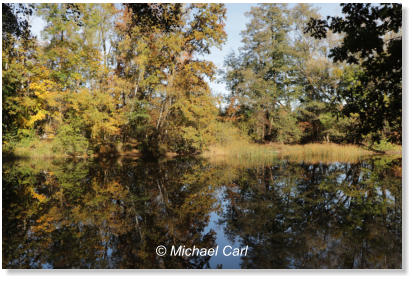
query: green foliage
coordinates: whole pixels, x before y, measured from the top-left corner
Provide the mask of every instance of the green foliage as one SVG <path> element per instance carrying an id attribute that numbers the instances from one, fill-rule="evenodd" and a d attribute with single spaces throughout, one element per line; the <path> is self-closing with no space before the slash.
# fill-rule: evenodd
<path id="1" fill-rule="evenodd" d="M 255 141 L 260 142 L 271 141 L 285 143 L 310 142 L 321 141 L 327 137 L 329 131 L 335 135 L 345 135 L 344 131 L 334 132 L 333 126 L 337 123 L 321 120 L 324 114 L 340 115 L 341 101 L 338 97 L 338 93 L 350 83 L 345 78 L 345 73 L 350 73 L 344 65 L 335 64 L 327 58 L 327 48 L 333 47 L 336 43 L 336 38 L 328 38 L 324 43 L 314 39 L 309 35 L 305 33 L 306 24 L 311 18 L 319 16 L 315 10 L 306 4 L 299 4 L 288 10 L 285 5 L 273 4 L 265 4 L 252 8 L 250 14 L 251 20 L 243 34 L 243 46 L 239 51 L 239 55 L 232 54 L 227 57 L 225 64 L 227 68 L 224 77 L 231 94 L 226 112 L 227 116 L 232 116 L 234 122 Z"/>
<path id="2" fill-rule="evenodd" d="M 88 148 L 89 144 L 88 139 L 84 137 L 80 131 L 74 128 L 70 124 L 65 124 L 59 128 L 58 132 L 54 140 L 54 152 L 62 152 L 68 155 L 74 156 L 79 155 L 88 154 Z"/>
<path id="3" fill-rule="evenodd" d="M 316 10 L 309 5 L 261 4 L 253 7 L 247 14 L 250 20 L 242 34 L 242 46 L 239 51 L 228 56 L 222 74 L 230 92 L 224 112 L 219 114 L 217 105 L 219 100 L 213 96 L 208 83 L 215 79 L 216 66 L 202 57 L 216 47 L 220 48 L 226 38 L 225 28 L 226 10 L 224 4 L 150 4 L 140 3 L 119 5 L 107 4 L 92 4 L 44 3 L 33 5 L 3 4 L 3 50 L 2 54 L 3 102 L 3 150 L 9 153 L 28 153 L 28 147 L 35 147 L 49 156 L 52 144 L 56 154 L 75 155 L 85 154 L 89 150 L 96 153 L 117 152 L 119 147 L 129 147 L 156 159 L 170 152 L 181 154 L 200 154 L 212 145 L 228 143 L 238 138 L 244 141 L 290 143 L 323 142 L 372 143 L 381 138 L 397 143 L 401 137 L 398 105 L 401 103 L 398 41 L 401 36 L 397 13 L 375 30 L 388 42 L 383 49 L 378 49 L 378 40 L 359 57 L 361 65 L 350 65 L 351 61 L 342 55 L 351 42 L 349 37 L 355 30 L 345 30 L 345 40 L 341 44 L 341 37 L 328 32 L 325 39 L 318 40 L 305 32 L 310 18 L 320 18 Z M 344 5 L 346 16 L 362 10 L 366 22 L 386 17 L 388 13 L 399 12 L 396 5 L 380 5 L 374 8 L 369 5 Z M 33 12 L 46 22 L 41 42 L 30 35 L 29 19 Z M 374 69 L 380 69 L 380 85 L 375 84 Z M 335 62 L 328 56 L 330 49 L 335 51 L 334 60 L 348 63 Z M 372 48 L 380 52 L 371 61 Z M 384 73 L 384 66 L 389 66 L 395 71 Z M 346 17 L 337 22 L 345 23 L 352 20 Z M 350 58 L 355 55 L 351 49 Z"/>
<path id="4" fill-rule="evenodd" d="M 149 126 L 150 116 L 148 113 L 148 103 L 137 101 L 136 102 L 130 112 L 128 112 L 128 118 L 127 116 L 128 122 L 127 124 L 128 128 L 128 135 L 133 137 L 139 140 L 145 138 L 145 133 L 147 130 Z"/>
<path id="5" fill-rule="evenodd" d="M 194 4 L 190 5 L 168 4 L 151 5 L 147 4 L 128 4 L 122 23 L 117 29 L 117 33 L 121 35 L 116 59 L 121 63 L 116 84 L 120 86 L 118 92 L 122 101 L 121 110 L 127 110 L 128 124 L 127 129 L 134 133 L 131 137 L 139 137 L 145 154 L 154 157 L 158 157 L 169 151 L 181 154 L 192 154 L 201 152 L 212 141 L 214 129 L 214 121 L 217 115 L 215 103 L 205 78 L 213 79 L 214 71 L 214 65 L 210 62 L 204 60 L 196 59 L 197 55 L 209 53 L 212 46 L 220 46 L 226 36 L 223 23 L 225 16 L 225 10 L 223 4 Z"/>
<path id="6" fill-rule="evenodd" d="M 36 138 L 36 134 L 35 130 L 31 129 L 20 129 L 18 133 L 19 139 L 20 140 L 19 143 L 21 146 L 27 146 Z"/>
<path id="7" fill-rule="evenodd" d="M 272 138 L 279 143 L 298 143 L 302 137 L 303 133 L 297 125 L 297 120 L 294 115 L 290 112 L 285 111 L 281 110 L 278 113 L 274 121 L 273 125 L 275 132 L 275 137 Z"/>
<path id="8" fill-rule="evenodd" d="M 331 49 L 330 56 L 336 61 L 345 61 L 350 64 L 358 64 L 362 70 L 357 75 L 357 82 L 340 94 L 346 100 L 344 111 L 348 116 L 352 113 L 359 113 L 361 120 L 361 125 L 358 129 L 360 134 L 372 133 L 377 141 L 380 137 L 379 132 L 384 128 L 386 121 L 395 133 L 390 140 L 400 142 L 402 138 L 402 31 L 402 5 L 397 3 L 386 3 L 378 5 L 373 5 L 369 3 L 349 4 L 341 4 L 344 17 L 328 17 L 327 20 L 313 19 L 309 22 L 308 30 L 315 38 L 324 38 L 328 30 L 344 34 L 344 39 L 341 45 Z"/>
<path id="9" fill-rule="evenodd" d="M 370 147 L 373 149 L 379 151 L 391 151 L 395 149 L 395 145 L 394 145 L 386 140 L 383 139 L 378 142 L 372 143 L 374 144 Z"/>
<path id="10" fill-rule="evenodd" d="M 218 121 L 215 126 L 215 140 L 217 144 L 222 145 L 230 145 L 238 141 L 247 141 L 247 135 L 242 133 L 238 128 L 231 123 L 229 122 L 224 122 Z"/>
<path id="11" fill-rule="evenodd" d="M 33 9 L 32 5 L 22 4 L 3 3 L 2 6 L 2 66 L 2 117 L 3 149 L 11 152 L 20 139 L 19 130 L 24 129 L 23 122 L 29 113 L 25 105 L 20 102 L 23 95 L 28 86 L 33 68 L 33 61 L 36 57 L 36 53 L 33 50 L 36 46 L 34 38 L 30 34 L 30 23 L 28 19 L 33 14 Z"/>
<path id="12" fill-rule="evenodd" d="M 17 134 L 12 134 L 10 133 L 3 136 L 3 144 L 2 148 L 4 153 L 11 154 L 17 149 L 15 148 L 28 148 L 35 141 L 36 137 L 36 132 L 32 129 L 19 129 Z"/>
<path id="13" fill-rule="evenodd" d="M 232 54 L 225 60 L 226 70 L 225 77 L 228 87 L 231 91 L 231 96 L 243 110 L 241 120 L 246 122 L 249 133 L 253 139 L 263 142 L 271 140 L 274 132 L 273 123 L 278 117 L 274 115 L 281 107 L 289 112 L 290 104 L 290 88 L 286 86 L 291 82 L 288 73 L 292 64 L 292 52 L 288 42 L 288 33 L 290 29 L 289 12 L 284 4 L 261 4 L 257 7 L 253 7 L 248 14 L 251 20 L 242 34 L 244 43 L 239 56 Z"/>

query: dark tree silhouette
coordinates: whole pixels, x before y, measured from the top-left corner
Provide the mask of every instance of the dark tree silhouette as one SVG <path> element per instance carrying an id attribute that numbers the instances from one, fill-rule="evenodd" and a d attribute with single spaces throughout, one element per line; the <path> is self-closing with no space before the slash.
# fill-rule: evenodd
<path id="1" fill-rule="evenodd" d="M 30 33 L 30 26 L 26 17 L 32 15 L 33 11 L 32 5 L 17 4 L 9 3 L 2 3 L 2 33 L 3 41 L 7 39 L 7 34 L 13 35 L 17 37 L 28 37 Z"/>
<path id="2" fill-rule="evenodd" d="M 375 138 L 379 137 L 378 132 L 389 126 L 392 132 L 389 136 L 392 141 L 401 142 L 402 126 L 401 122 L 402 108 L 402 22 L 402 9 L 401 4 L 381 4 L 375 5 L 358 3 L 341 4 L 344 17 L 327 17 L 327 19 L 312 19 L 308 24 L 306 31 L 316 38 L 325 38 L 328 30 L 337 33 L 344 33 L 343 43 L 330 51 L 330 56 L 336 61 L 345 61 L 351 64 L 359 64 L 362 70 L 357 72 L 354 86 L 341 94 L 346 102 L 344 110 L 345 114 L 359 113 L 362 125 L 360 129 L 361 134 L 373 133 Z"/>

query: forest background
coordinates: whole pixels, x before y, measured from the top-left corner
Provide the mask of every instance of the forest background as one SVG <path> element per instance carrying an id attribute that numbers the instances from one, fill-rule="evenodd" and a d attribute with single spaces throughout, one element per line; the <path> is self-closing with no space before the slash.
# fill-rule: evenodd
<path id="1" fill-rule="evenodd" d="M 254 145 L 323 143 L 354 144 L 376 151 L 394 150 L 402 141 L 402 57 L 401 4 L 341 4 L 342 16 L 323 18 L 312 5 L 259 4 L 246 13 L 250 20 L 242 34 L 242 46 L 239 51 L 228 55 L 222 69 L 217 69 L 213 63 L 203 58 L 214 47 L 221 47 L 226 39 L 226 10 L 224 4 L 123 4 L 2 4 L 2 40 L 3 156 L 68 156 L 115 155 L 133 153 L 153 158 L 159 158 L 169 153 L 188 154 L 223 151 L 230 147 L 245 150 Z M 34 15 L 42 17 L 46 24 L 40 40 L 30 32 L 29 18 Z M 225 96 L 213 96 L 208 81 L 221 78 L 230 92 Z"/>

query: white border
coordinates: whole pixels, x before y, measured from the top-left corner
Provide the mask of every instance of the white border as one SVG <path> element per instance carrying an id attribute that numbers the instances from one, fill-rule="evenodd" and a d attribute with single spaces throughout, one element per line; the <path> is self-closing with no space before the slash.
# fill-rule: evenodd
<path id="1" fill-rule="evenodd" d="M 332 281 L 362 279 L 373 277 L 377 280 L 388 280 L 393 279 L 414 280 L 413 271 L 414 265 L 412 255 L 414 251 L 412 242 L 408 238 L 413 232 L 413 227 L 408 218 L 412 218 L 414 207 L 410 207 L 410 203 L 414 205 L 413 191 L 409 190 L 414 184 L 414 174 L 409 172 L 410 162 L 414 155 L 409 146 L 410 141 L 413 141 L 414 111 L 414 103 L 411 95 L 413 91 L 413 77 L 414 55 L 410 55 L 409 50 L 414 50 L 413 38 L 414 6 L 414 1 L 405 0 L 403 1 L 368 1 L 373 3 L 390 2 L 398 2 L 403 4 L 403 108 L 403 225 L 403 270 L 1 270 L 1 280 L 23 280 L 38 281 L 52 280 L 95 279 L 101 281 L 108 280 L 113 281 L 118 276 L 123 280 L 145 280 L 154 278 L 168 280 L 178 280 L 189 279 L 193 281 L 198 280 L 205 280 L 214 281 L 218 278 L 223 279 L 251 280 L 255 278 L 277 280 L 299 280 L 303 279 L 316 281 L 327 280 Z M 299 1 L 258 1 L 264 2 L 296 3 L 300 2 L 309 3 L 338 3 L 338 1 L 311 1 L 301 0 Z M 195 2 L 253 3 L 257 1 L 177 1 L 186 3 Z M 174 1 L 74 1 L 79 2 L 99 3 L 104 2 L 176 2 Z M 2 1 L 2 3 L 13 2 L 23 2 L 27 3 L 40 2 L 52 2 L 50 1 Z M 52 1 L 56 2 L 72 2 L 70 1 Z M 365 2 L 363 1 L 351 1 L 355 2 Z"/>

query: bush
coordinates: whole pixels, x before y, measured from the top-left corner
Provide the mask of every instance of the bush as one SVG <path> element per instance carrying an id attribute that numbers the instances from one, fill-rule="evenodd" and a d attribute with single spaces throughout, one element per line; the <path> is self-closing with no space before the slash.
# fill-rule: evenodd
<path id="1" fill-rule="evenodd" d="M 395 150 L 395 145 L 394 145 L 386 140 L 384 139 L 382 139 L 378 142 L 376 142 L 372 144 L 371 148 L 378 151 L 384 151 L 382 152 L 388 151 Z"/>
<path id="2" fill-rule="evenodd" d="M 14 154 L 16 149 L 16 148 L 21 149 L 25 149 L 30 147 L 36 140 L 35 130 L 31 129 L 19 129 L 18 131 L 14 133 L 10 133 L 3 135 L 3 140 L 2 145 L 3 153 L 8 154 Z"/>
<path id="3" fill-rule="evenodd" d="M 247 141 L 247 138 L 243 136 L 242 132 L 235 126 L 231 123 L 227 122 L 217 122 L 216 126 L 215 135 L 215 141 L 217 144 L 224 145 L 230 145 L 235 142 L 242 140 Z"/>
<path id="4" fill-rule="evenodd" d="M 62 125 L 59 129 L 54 141 L 53 150 L 55 152 L 61 152 L 70 155 L 77 155 L 88 154 L 89 152 L 88 150 L 89 144 L 88 140 L 77 130 L 70 125 Z"/>

